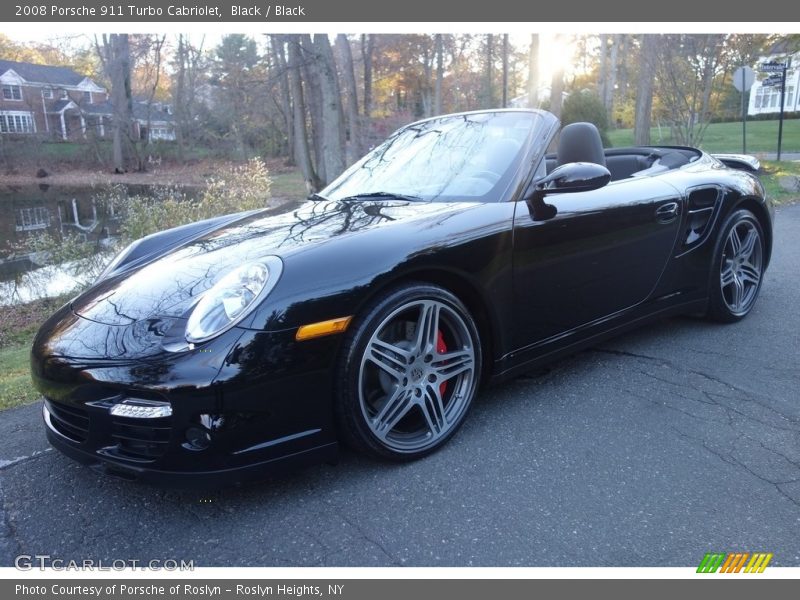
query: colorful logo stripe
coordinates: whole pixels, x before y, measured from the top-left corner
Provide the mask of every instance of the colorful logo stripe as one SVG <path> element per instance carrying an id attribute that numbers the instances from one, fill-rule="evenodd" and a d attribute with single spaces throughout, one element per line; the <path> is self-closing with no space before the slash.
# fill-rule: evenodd
<path id="1" fill-rule="evenodd" d="M 773 553 L 706 553 L 697 569 L 696 573 L 715 573 L 719 570 L 720 573 L 738 573 L 742 571 L 745 573 L 763 573 L 773 556 Z M 748 566 L 744 566 L 746 562 Z"/>

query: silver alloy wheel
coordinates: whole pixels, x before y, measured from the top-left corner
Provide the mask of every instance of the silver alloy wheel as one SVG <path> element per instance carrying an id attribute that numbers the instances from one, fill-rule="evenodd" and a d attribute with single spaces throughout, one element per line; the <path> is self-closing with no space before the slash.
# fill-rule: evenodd
<path id="1" fill-rule="evenodd" d="M 359 369 L 359 404 L 368 427 L 381 444 L 397 452 L 417 452 L 428 448 L 447 435 L 460 420 L 470 402 L 476 383 L 474 343 L 468 327 L 459 312 L 446 303 L 436 300 L 424 299 L 407 302 L 393 311 L 379 324 L 366 346 Z"/>
<path id="2" fill-rule="evenodd" d="M 748 312 L 757 296 L 762 274 L 763 249 L 760 235 L 755 225 L 750 220 L 741 220 L 732 227 L 725 243 L 720 269 L 720 283 L 723 299 L 728 309 L 735 315 L 742 315 Z"/>

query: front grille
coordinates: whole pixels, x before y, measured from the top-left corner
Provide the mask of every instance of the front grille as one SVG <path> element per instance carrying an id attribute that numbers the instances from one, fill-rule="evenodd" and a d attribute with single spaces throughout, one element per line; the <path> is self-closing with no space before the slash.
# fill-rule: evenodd
<path id="1" fill-rule="evenodd" d="M 46 400 L 46 406 L 49 413 L 52 426 L 60 433 L 66 437 L 77 442 L 82 443 L 88 438 L 89 428 L 89 417 L 85 408 L 79 406 L 62 404 Z"/>
<path id="2" fill-rule="evenodd" d="M 112 437 L 117 444 L 117 453 L 122 456 L 137 459 L 155 459 L 163 455 L 167 451 L 172 429 L 169 419 L 148 419 L 112 418 Z"/>

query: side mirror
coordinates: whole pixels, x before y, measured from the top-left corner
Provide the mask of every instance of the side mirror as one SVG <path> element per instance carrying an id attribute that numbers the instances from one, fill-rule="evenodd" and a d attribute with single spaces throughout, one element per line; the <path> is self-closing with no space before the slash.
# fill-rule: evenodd
<path id="1" fill-rule="evenodd" d="M 611 174 L 607 168 L 595 163 L 579 162 L 565 164 L 557 167 L 545 177 L 536 182 L 533 194 L 528 201 L 532 217 L 536 220 L 545 220 L 553 218 L 557 213 L 557 208 L 550 204 L 545 203 L 544 199 L 547 194 L 581 192 L 594 190 L 604 186 L 611 180 Z"/>
<path id="2" fill-rule="evenodd" d="M 538 181 L 536 185 L 537 191 L 541 190 L 545 195 L 549 193 L 564 193 L 589 191 L 603 187 L 611 180 L 611 174 L 607 168 L 595 163 L 579 162 L 565 164 L 555 168 L 550 174 Z"/>

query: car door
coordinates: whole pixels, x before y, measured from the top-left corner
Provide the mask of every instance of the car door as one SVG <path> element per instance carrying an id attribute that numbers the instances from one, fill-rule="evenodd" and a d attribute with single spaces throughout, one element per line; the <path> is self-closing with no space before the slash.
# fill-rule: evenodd
<path id="1" fill-rule="evenodd" d="M 679 228 L 682 199 L 676 189 L 657 177 L 640 177 L 614 182 L 593 191 L 575 193 L 549 194 L 544 200 L 558 209 L 554 217 L 536 221 L 526 201 L 517 202 L 514 219 L 513 278 L 513 297 L 517 348 L 537 346 L 549 340 L 578 333 L 593 324 L 645 300 L 654 288 L 672 252 Z"/>

